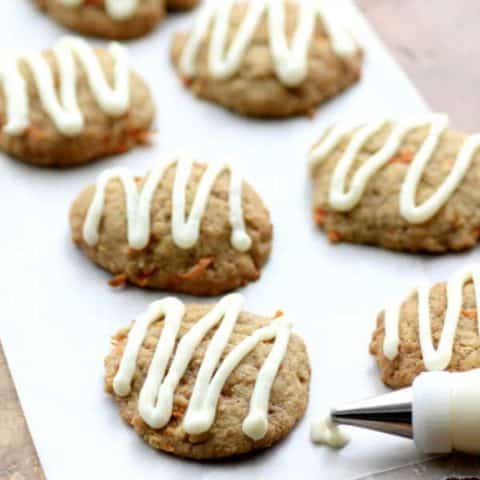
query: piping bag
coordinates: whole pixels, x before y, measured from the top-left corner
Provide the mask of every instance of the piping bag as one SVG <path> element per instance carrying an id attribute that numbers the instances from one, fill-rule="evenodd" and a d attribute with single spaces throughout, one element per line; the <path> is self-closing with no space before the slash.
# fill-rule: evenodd
<path id="1" fill-rule="evenodd" d="M 411 387 L 385 394 L 371 399 L 345 405 L 331 410 L 329 419 L 312 425 L 312 440 L 319 443 L 325 443 L 335 447 L 342 447 L 348 441 L 339 430 L 338 425 L 353 426 L 413 439 L 418 450 L 426 454 L 437 454 L 457 451 L 469 454 L 480 455 L 480 369 L 459 373 L 441 372 L 431 372 L 423 373 L 416 378 Z"/>

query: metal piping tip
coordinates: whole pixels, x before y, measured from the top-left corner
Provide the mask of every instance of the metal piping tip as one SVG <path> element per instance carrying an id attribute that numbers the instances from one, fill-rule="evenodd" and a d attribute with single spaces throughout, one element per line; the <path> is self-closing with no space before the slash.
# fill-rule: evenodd
<path id="1" fill-rule="evenodd" d="M 331 411 L 331 418 L 334 423 L 340 425 L 346 425 L 363 428 L 385 433 L 408 438 L 413 438 L 412 415 L 412 388 L 406 388 L 363 401 L 352 403 L 336 408 Z"/>

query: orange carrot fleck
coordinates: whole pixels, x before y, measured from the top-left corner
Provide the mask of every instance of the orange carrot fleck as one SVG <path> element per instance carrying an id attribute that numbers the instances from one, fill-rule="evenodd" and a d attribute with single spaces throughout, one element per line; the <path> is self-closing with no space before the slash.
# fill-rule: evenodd
<path id="1" fill-rule="evenodd" d="M 274 318 L 275 319 L 283 316 L 284 314 L 285 313 L 281 310 L 277 310 L 275 313 Z"/>
<path id="2" fill-rule="evenodd" d="M 151 143 L 151 139 L 153 132 L 148 130 L 144 130 L 142 131 L 136 132 L 135 137 L 134 135 L 135 140 L 138 144 L 145 145 L 147 145 Z"/>
<path id="3" fill-rule="evenodd" d="M 182 418 L 185 412 L 185 408 L 181 407 L 175 405 L 172 412 L 172 416 L 175 420 L 176 419 Z"/>
<path id="4" fill-rule="evenodd" d="M 455 162 L 453 159 L 449 158 L 450 159 L 445 160 L 445 166 L 446 166 L 448 170 L 450 170 L 452 169 Z"/>
<path id="5" fill-rule="evenodd" d="M 32 137 L 37 140 L 41 140 L 41 139 L 45 138 L 45 134 L 43 130 L 40 128 L 32 124 L 29 128 L 28 131 L 28 135 Z"/>
<path id="6" fill-rule="evenodd" d="M 150 279 L 153 275 L 155 272 L 155 270 L 150 271 L 152 272 L 143 272 L 138 275 L 137 278 L 138 285 L 142 287 L 146 287 L 149 283 Z"/>
<path id="7" fill-rule="evenodd" d="M 398 154 L 394 156 L 390 159 L 390 163 L 398 163 L 409 164 L 413 161 L 414 155 L 412 154 L 414 153 L 409 150 L 403 150 L 398 153 Z"/>
<path id="8" fill-rule="evenodd" d="M 116 149 L 116 153 L 120 154 L 124 153 L 128 151 L 128 147 L 126 143 L 122 142 L 120 143 L 119 143 Z"/>
<path id="9" fill-rule="evenodd" d="M 341 238 L 339 232 L 332 230 L 327 233 L 328 238 L 331 243 L 336 243 L 340 242 Z"/>
<path id="10" fill-rule="evenodd" d="M 323 208 L 319 207 L 317 207 L 314 211 L 313 215 L 314 221 L 317 225 L 322 226 L 325 224 L 327 213 Z"/>
<path id="11" fill-rule="evenodd" d="M 197 264 L 195 265 L 189 270 L 187 272 L 178 274 L 179 277 L 183 280 L 187 280 L 187 281 L 196 279 L 203 274 L 208 267 L 213 263 L 215 257 L 207 257 L 199 260 Z"/>
<path id="12" fill-rule="evenodd" d="M 462 309 L 461 313 L 463 317 L 464 316 L 472 319 L 476 319 L 477 317 L 477 309 L 475 308 L 471 309 Z"/>
<path id="13" fill-rule="evenodd" d="M 109 285 L 116 288 L 124 286 L 127 282 L 128 276 L 124 273 L 123 273 L 113 277 L 109 282 Z"/>

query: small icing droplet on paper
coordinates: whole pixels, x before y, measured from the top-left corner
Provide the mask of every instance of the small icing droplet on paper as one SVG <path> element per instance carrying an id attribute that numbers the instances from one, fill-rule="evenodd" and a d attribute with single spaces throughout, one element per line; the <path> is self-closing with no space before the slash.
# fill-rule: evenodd
<path id="1" fill-rule="evenodd" d="M 346 434 L 336 425 L 333 422 L 329 414 L 314 421 L 311 426 L 311 442 L 318 444 L 323 444 L 338 449 L 342 448 L 348 444 L 351 438 Z"/>

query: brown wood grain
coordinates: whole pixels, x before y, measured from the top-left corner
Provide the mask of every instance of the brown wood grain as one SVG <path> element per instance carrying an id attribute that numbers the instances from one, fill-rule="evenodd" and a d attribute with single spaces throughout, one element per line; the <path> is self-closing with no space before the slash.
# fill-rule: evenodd
<path id="1" fill-rule="evenodd" d="M 44 476 L 22 412 L 8 368 L 1 344 L 0 345 L 0 480 L 44 480 Z"/>
<path id="2" fill-rule="evenodd" d="M 356 0 L 386 44 L 433 109 L 450 114 L 454 126 L 471 130 L 480 129 L 480 97 L 478 93 L 480 82 L 480 69 L 477 65 L 480 57 L 480 47 L 478 27 L 480 16 L 480 1 L 474 0 Z M 0 480 L 45 480 L 22 413 L 0 344 Z M 452 474 L 458 461 L 453 460 L 443 463 L 441 476 Z M 412 478 L 408 472 L 403 476 L 398 470 L 394 479 Z M 468 462 L 468 458 L 461 461 Z"/>
<path id="3" fill-rule="evenodd" d="M 453 126 L 470 131 L 480 131 L 480 97 L 479 93 L 480 77 L 480 69 L 478 63 L 480 52 L 480 37 L 478 27 L 480 19 L 480 2 L 476 0 L 356 0 L 380 36 L 430 105 L 434 110 L 449 113 Z"/>

